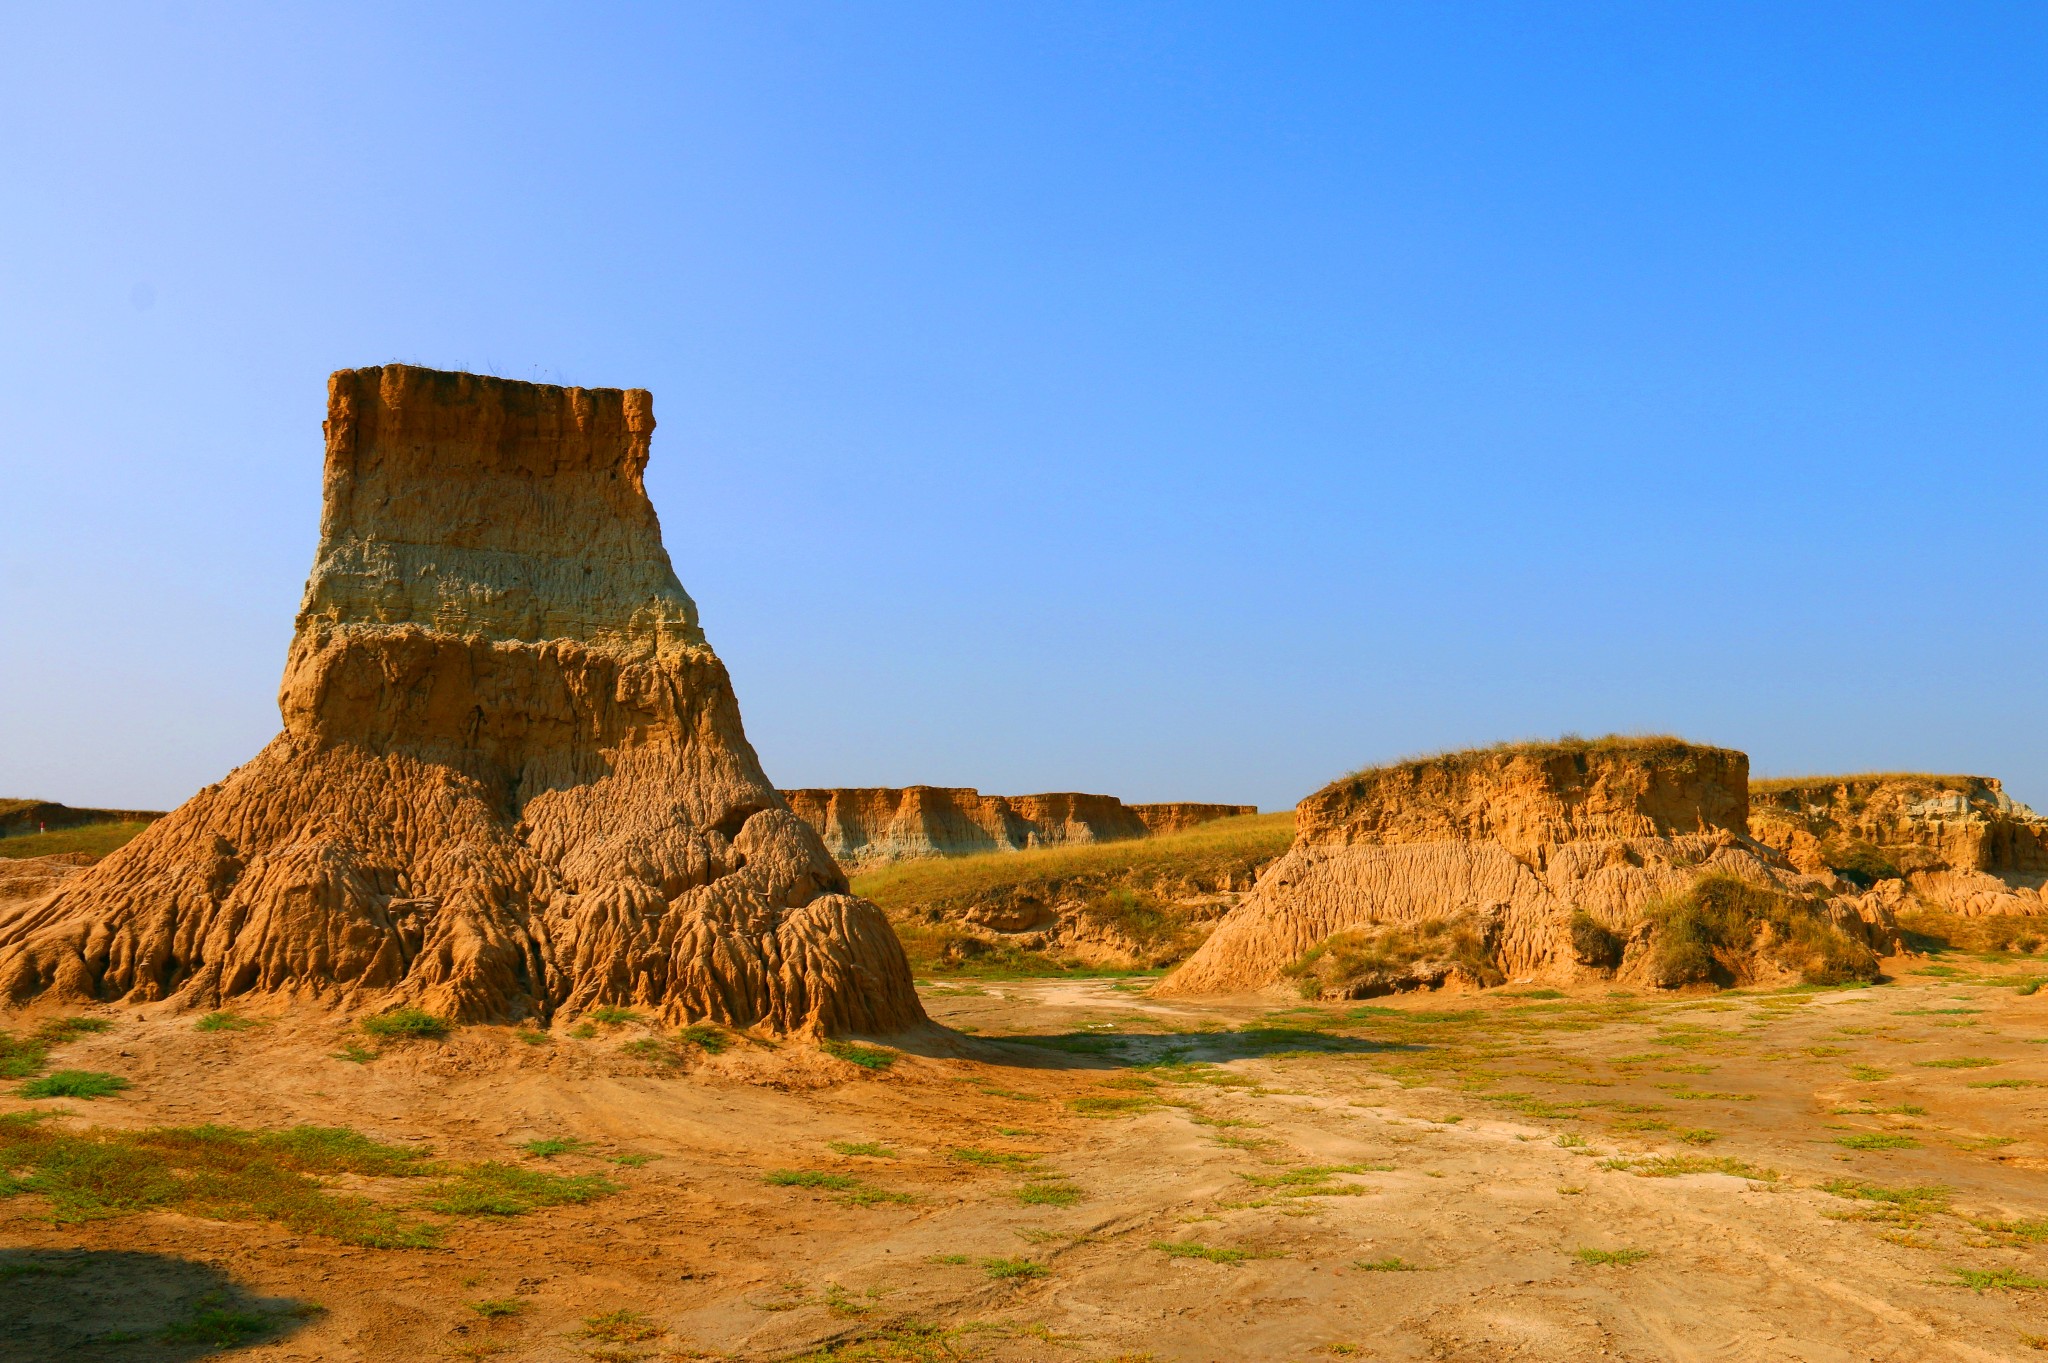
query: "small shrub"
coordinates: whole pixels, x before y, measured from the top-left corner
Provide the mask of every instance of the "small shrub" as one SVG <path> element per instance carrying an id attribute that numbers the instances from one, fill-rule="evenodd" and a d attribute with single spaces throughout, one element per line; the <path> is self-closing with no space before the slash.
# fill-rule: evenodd
<path id="1" fill-rule="evenodd" d="M 354 1042 L 344 1044 L 342 1051 L 336 1052 L 334 1058 L 357 1064 L 366 1064 L 377 1058 L 378 1052 L 366 1048 Z"/>
<path id="2" fill-rule="evenodd" d="M 1664 988 L 1699 983 L 1747 982 L 1752 958 L 1761 954 L 1785 968 L 1798 970 L 1805 984 L 1835 984 L 1877 980 L 1876 955 L 1833 923 L 1821 902 L 1792 896 L 1724 875 L 1701 876 L 1687 891 L 1652 902 L 1646 913 L 1652 925 L 1653 976 Z"/>
<path id="3" fill-rule="evenodd" d="M 1582 1264 L 1628 1266 L 1642 1261 L 1650 1257 L 1647 1251 L 1631 1248 L 1608 1250 L 1582 1247 L 1575 1251 L 1575 1258 Z"/>
<path id="4" fill-rule="evenodd" d="M 1583 909 L 1576 909 L 1570 921 L 1569 932 L 1575 961 L 1580 965 L 1602 969 L 1612 969 L 1621 963 L 1625 944 L 1621 938 Z M 1524 997 L 1563 997 L 1555 991 L 1541 991 Z"/>
<path id="5" fill-rule="evenodd" d="M 617 1026 L 640 1021 L 640 1015 L 634 1010 L 628 1008 L 613 1006 L 605 1006 L 591 1010 L 585 1015 L 588 1019 L 606 1026 Z"/>
<path id="6" fill-rule="evenodd" d="M 1455 976 L 1486 986 L 1497 986 L 1507 981 L 1494 958 L 1495 925 L 1476 916 L 1465 915 L 1406 923 L 1379 924 L 1333 935 L 1308 950 L 1285 970 L 1297 983 L 1301 996 L 1308 999 L 1363 999 L 1406 990 L 1435 987 Z"/>
<path id="7" fill-rule="evenodd" d="M 1703 1128 L 1693 1128 L 1674 1133 L 1677 1140 L 1690 1145 L 1703 1146 L 1717 1141 L 1720 1137 L 1718 1132 Z"/>
<path id="8" fill-rule="evenodd" d="M 62 1070 L 24 1084 L 18 1091 L 25 1098 L 46 1098 L 69 1097 L 91 1100 L 120 1092 L 132 1086 L 127 1079 L 104 1072 L 73 1070 Z"/>
<path id="9" fill-rule="evenodd" d="M 452 1024 L 447 1020 L 416 1007 L 407 1006 L 382 1014 L 363 1018 L 359 1024 L 367 1034 L 380 1039 L 393 1040 L 438 1040 L 446 1037 L 452 1029 Z"/>
<path id="10" fill-rule="evenodd" d="M 468 1308 L 473 1312 L 487 1319 L 495 1319 L 515 1316 L 522 1313 L 526 1308 L 525 1304 L 515 1299 L 488 1299 L 468 1303 Z"/>

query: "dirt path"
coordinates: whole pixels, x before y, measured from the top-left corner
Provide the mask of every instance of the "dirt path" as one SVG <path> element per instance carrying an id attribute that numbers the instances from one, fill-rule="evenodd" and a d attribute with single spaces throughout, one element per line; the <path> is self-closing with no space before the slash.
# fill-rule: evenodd
<path id="1" fill-rule="evenodd" d="M 437 1157 L 606 1176 L 620 1191 L 584 1205 L 451 1220 L 437 1249 L 363 1249 L 271 1224 L 152 1212 L 61 1225 L 32 1193 L 0 1200 L 0 1358 L 118 1360 L 201 1357 L 210 1345 L 162 1338 L 211 1300 L 269 1322 L 227 1356 L 269 1360 L 772 1358 L 1063 1360 L 1571 1359 L 1828 1360 L 2022 1359 L 2048 1330 L 2047 998 L 2015 992 L 2008 966 L 1959 965 L 1932 976 L 1898 962 L 1901 982 L 1869 989 L 1675 1000 L 1547 993 L 1339 1008 L 1149 1003 L 1130 985 L 1065 980 L 928 989 L 933 1014 L 971 1035 L 936 1034 L 875 1072 L 800 1046 L 743 1046 L 674 1070 L 624 1052 L 638 1027 L 532 1045 L 505 1028 L 463 1028 L 445 1042 L 393 1045 L 367 1064 L 336 1058 L 350 1039 L 336 1023 L 283 1016 L 245 1032 L 199 1033 L 189 1015 L 108 1010 L 113 1029 L 67 1043 L 53 1064 L 126 1075 L 135 1087 L 98 1101 L 0 1099 L 0 1114 L 38 1107 L 60 1127 L 348 1125 L 382 1141 L 432 1147 Z M 545 1160 L 520 1149 L 542 1139 L 582 1142 Z M 416 1195 L 349 1175 L 340 1181 L 380 1198 Z"/>

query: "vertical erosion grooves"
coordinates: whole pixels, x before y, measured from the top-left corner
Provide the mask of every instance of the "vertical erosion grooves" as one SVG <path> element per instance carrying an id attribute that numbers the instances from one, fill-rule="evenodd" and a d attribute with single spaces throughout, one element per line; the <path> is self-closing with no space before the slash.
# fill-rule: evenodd
<path id="1" fill-rule="evenodd" d="M 299 997 L 354 1010 L 413 1003 L 465 1020 L 508 1020 L 607 1005 L 637 1006 L 673 1022 L 701 1019 L 787 1031 L 899 1032 L 924 1022 L 903 953 L 880 910 L 854 897 L 816 832 L 786 809 L 745 738 L 729 677 L 696 628 L 695 608 L 674 578 L 640 479 L 654 422 L 646 393 L 558 388 L 392 366 L 333 376 L 321 539 L 279 694 L 285 731 L 249 762 L 41 900 L 0 903 L 0 999 L 180 1000 L 209 1008 L 250 993 Z"/>

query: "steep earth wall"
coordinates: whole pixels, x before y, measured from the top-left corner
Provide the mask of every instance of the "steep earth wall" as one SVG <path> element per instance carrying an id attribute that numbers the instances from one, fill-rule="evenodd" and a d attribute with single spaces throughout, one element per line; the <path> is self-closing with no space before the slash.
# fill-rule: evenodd
<path id="1" fill-rule="evenodd" d="M 412 1001 L 464 1018 L 509 1018 L 612 1004 L 643 1006 L 670 1020 L 697 1018 L 783 1029 L 892 1032 L 922 1020 L 902 951 L 880 910 L 853 895 L 817 835 L 776 795 L 745 738 L 731 685 L 670 565 L 642 480 L 655 423 L 645 391 L 563 388 L 400 366 L 338 371 L 330 380 L 320 540 L 279 689 L 284 731 L 253 759 L 45 898 L 0 913 L 0 996 L 219 1002 L 253 992 L 307 995 L 358 1008 Z"/>
<path id="2" fill-rule="evenodd" d="M 1800 778 L 1757 783 L 1750 793 L 1750 819 L 1755 836 L 1809 874 L 1835 876 L 1902 906 L 1913 901 L 1966 916 L 2048 913 L 2043 888 L 2048 881 L 2048 821 L 2009 797 L 1997 779 L 1983 776 L 1892 773 Z"/>
<path id="3" fill-rule="evenodd" d="M 915 786 L 904 788 L 830 788 L 781 791 L 791 810 L 819 833 L 840 865 L 856 872 L 902 861 L 1138 838 L 1240 813 L 1256 813 L 1256 807 L 1183 803 L 1127 806 L 1112 796 L 1072 793 L 1007 796 L 983 795 L 974 789 Z"/>
<path id="4" fill-rule="evenodd" d="M 1454 924 L 1505 978 L 1563 982 L 1594 968 L 1641 974 L 1646 907 L 1715 873 L 1801 894 L 1821 888 L 1748 833 L 1747 757 L 1739 752 L 1659 738 L 1506 746 L 1395 764 L 1336 781 L 1297 805 L 1295 843 L 1183 967 L 1161 984 L 1163 994 L 1242 992 L 1274 986 L 1309 952 L 1337 934 Z M 1868 923 L 1846 904 L 1831 912 L 1861 937 L 1885 934 L 1890 920 Z M 1617 959 L 1603 962 L 1589 940 L 1617 943 Z"/>

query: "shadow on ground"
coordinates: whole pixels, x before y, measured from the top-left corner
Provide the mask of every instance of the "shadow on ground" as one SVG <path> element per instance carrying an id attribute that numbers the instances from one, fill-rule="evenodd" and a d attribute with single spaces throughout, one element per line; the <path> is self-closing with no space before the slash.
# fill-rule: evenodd
<path id="1" fill-rule="evenodd" d="M 1380 1041 L 1310 1029 L 1287 1027 L 1248 1027 L 1243 1029 L 1172 1033 L 1109 1033 L 1085 1030 L 1051 1034 L 978 1034 L 972 1039 L 984 1044 L 975 1057 L 990 1063 L 1042 1067 L 1113 1069 L 1176 1063 L 1216 1063 L 1240 1059 L 1313 1054 L 1348 1055 L 1411 1052 L 1427 1049 L 1421 1045 Z"/>
<path id="2" fill-rule="evenodd" d="M 281 1338 L 302 1328 L 319 1309 L 296 1300 L 255 1296 L 218 1267 L 170 1255 L 123 1251 L 0 1249 L 0 1363 L 174 1363 L 224 1355 Z"/>

